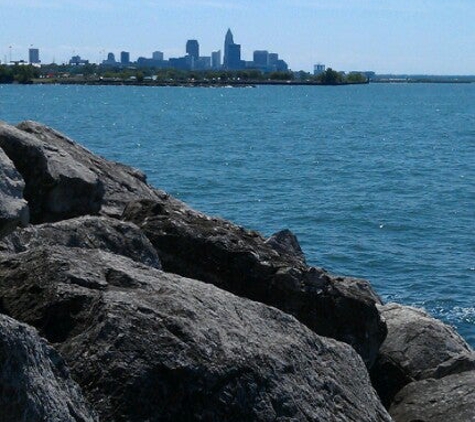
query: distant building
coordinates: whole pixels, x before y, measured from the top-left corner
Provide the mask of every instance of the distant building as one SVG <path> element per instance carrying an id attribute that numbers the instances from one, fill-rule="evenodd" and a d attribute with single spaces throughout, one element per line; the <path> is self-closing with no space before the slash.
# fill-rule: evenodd
<path id="1" fill-rule="evenodd" d="M 39 49 L 35 48 L 30 48 L 29 51 L 29 63 L 32 64 L 37 64 L 41 63 L 39 57 Z"/>
<path id="2" fill-rule="evenodd" d="M 211 67 L 211 57 L 209 56 L 200 56 L 198 60 L 194 60 L 193 66 L 194 70 L 209 70 Z"/>
<path id="3" fill-rule="evenodd" d="M 241 59 L 241 45 L 234 43 L 233 34 L 229 28 L 225 36 L 224 51 L 224 61 L 223 66 L 225 70 L 236 70 L 243 69 L 245 66 Z"/>
<path id="4" fill-rule="evenodd" d="M 170 67 L 175 69 L 182 70 L 190 70 L 192 67 L 194 60 L 192 56 L 186 55 L 188 56 L 177 58 L 171 58 L 169 59 L 169 63 Z"/>
<path id="5" fill-rule="evenodd" d="M 214 69 L 220 69 L 221 67 L 221 50 L 216 51 L 212 52 L 211 57 L 211 67 Z"/>
<path id="6" fill-rule="evenodd" d="M 69 64 L 72 65 L 79 66 L 83 66 L 89 64 L 89 60 L 81 59 L 81 58 L 78 54 L 77 56 L 73 56 L 69 61 Z"/>
<path id="7" fill-rule="evenodd" d="M 163 61 L 164 59 L 164 53 L 159 51 L 156 51 L 152 53 L 152 59 L 156 61 Z"/>
<path id="8" fill-rule="evenodd" d="M 151 58 L 139 57 L 136 62 L 136 64 L 140 67 L 144 67 L 161 69 L 169 67 L 169 62 L 164 60 L 157 60 L 153 58 Z M 161 56 L 157 56 L 155 57 L 159 57 Z"/>
<path id="9" fill-rule="evenodd" d="M 199 54 L 199 44 L 197 40 L 188 40 L 186 44 L 186 52 L 189 56 L 193 57 L 194 61 L 199 60 L 200 55 Z"/>
<path id="10" fill-rule="evenodd" d="M 267 67 L 269 64 L 269 52 L 266 50 L 255 50 L 253 54 L 253 60 L 256 67 Z"/>
<path id="11" fill-rule="evenodd" d="M 268 58 L 268 62 L 269 66 L 276 66 L 279 60 L 279 54 L 275 53 L 269 53 Z"/>
<path id="12" fill-rule="evenodd" d="M 325 72 L 326 68 L 327 67 L 323 64 L 318 64 L 314 65 L 314 75 L 319 75 Z"/>
<path id="13" fill-rule="evenodd" d="M 228 30 L 225 37 L 224 48 L 224 60 L 223 64 L 225 69 L 229 68 L 229 64 L 230 50 L 229 52 L 230 46 L 234 45 L 234 42 L 233 35 L 230 29 L 228 29 Z"/>
<path id="14" fill-rule="evenodd" d="M 107 59 L 102 61 L 102 64 L 108 66 L 113 66 L 117 64 L 114 53 L 110 52 L 107 56 Z"/>
<path id="15" fill-rule="evenodd" d="M 125 51 L 122 51 L 120 54 L 120 63 L 123 65 L 128 65 L 130 62 L 130 53 Z"/>
<path id="16" fill-rule="evenodd" d="M 273 67 L 275 71 L 282 72 L 287 72 L 289 69 L 288 64 L 283 60 L 279 59 L 275 64 Z"/>

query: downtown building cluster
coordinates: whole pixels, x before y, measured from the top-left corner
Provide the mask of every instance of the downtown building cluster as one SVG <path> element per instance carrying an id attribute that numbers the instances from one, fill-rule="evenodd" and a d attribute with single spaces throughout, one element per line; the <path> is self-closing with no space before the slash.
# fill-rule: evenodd
<path id="1" fill-rule="evenodd" d="M 285 72 L 289 70 L 288 65 L 284 60 L 280 59 L 278 54 L 264 50 L 257 50 L 253 52 L 253 61 L 243 61 L 241 54 L 241 45 L 234 42 L 234 36 L 229 28 L 225 37 L 223 50 L 213 51 L 210 56 L 201 56 L 200 47 L 198 40 L 191 39 L 186 42 L 186 54 L 180 57 L 165 59 L 163 51 L 154 51 L 150 57 L 139 57 L 135 62 L 131 61 L 130 51 L 122 51 L 118 57 L 110 51 L 105 59 L 99 65 L 114 68 L 125 68 L 133 66 L 143 68 L 190 70 L 202 71 L 211 70 L 220 70 L 233 71 L 249 69 L 259 70 L 264 73 L 273 72 Z M 29 48 L 29 63 L 37 65 L 41 63 L 39 56 L 39 48 Z M 68 62 L 70 66 L 79 66 L 88 65 L 90 61 L 75 54 Z M 25 61 L 13 62 L 10 63 L 26 63 Z"/>
<path id="2" fill-rule="evenodd" d="M 253 56 L 253 61 L 246 61 L 241 58 L 241 45 L 234 42 L 233 34 L 229 28 L 225 36 L 224 49 L 212 52 L 210 56 L 201 56 L 199 42 L 194 39 L 186 41 L 186 53 L 183 57 L 171 58 L 165 60 L 163 51 L 154 51 L 151 58 L 144 57 L 140 57 L 133 64 L 130 60 L 130 53 L 125 51 L 120 52 L 120 59 L 116 60 L 114 53 L 108 53 L 107 59 L 101 63 L 105 66 L 115 67 L 135 65 L 139 67 L 151 67 L 160 69 L 170 68 L 182 70 L 233 70 L 256 69 L 263 72 L 288 71 L 288 64 L 283 60 L 279 59 L 279 55 L 265 50 L 255 50 Z M 79 65 L 84 64 L 84 60 L 77 56 L 70 59 L 70 64 L 75 65 Z"/>

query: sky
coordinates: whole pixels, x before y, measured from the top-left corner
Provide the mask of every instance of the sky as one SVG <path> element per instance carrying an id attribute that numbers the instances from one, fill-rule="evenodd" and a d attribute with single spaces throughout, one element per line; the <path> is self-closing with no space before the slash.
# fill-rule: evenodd
<path id="1" fill-rule="evenodd" d="M 151 57 L 153 51 L 163 51 L 166 58 L 184 56 L 187 39 L 197 39 L 200 44 L 200 54 L 207 57 L 215 50 L 222 50 L 227 29 L 231 27 L 235 42 L 241 45 L 243 60 L 252 60 L 253 50 L 265 50 L 278 53 L 289 65 L 292 70 L 312 71 L 314 64 L 321 63 L 340 71 L 371 70 L 380 73 L 475 75 L 475 0 L 216 0 L 0 0 L 0 61 L 28 59 L 28 47 L 39 48 L 42 63 L 64 63 L 76 54 L 95 63 L 105 59 L 108 52 L 113 52 L 118 59 L 121 51 L 130 51 L 132 61 L 140 56 Z"/>

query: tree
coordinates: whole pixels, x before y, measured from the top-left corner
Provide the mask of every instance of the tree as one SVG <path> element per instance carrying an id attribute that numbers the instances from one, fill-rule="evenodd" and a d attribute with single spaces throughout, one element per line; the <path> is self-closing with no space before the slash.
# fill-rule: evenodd
<path id="1" fill-rule="evenodd" d="M 349 74 L 346 80 L 350 83 L 363 83 L 367 82 L 367 78 L 364 74 L 357 72 L 353 72 Z"/>
<path id="2" fill-rule="evenodd" d="M 14 76 L 12 71 L 10 67 L 6 66 L 0 66 L 0 83 L 12 83 L 14 80 Z"/>
<path id="3" fill-rule="evenodd" d="M 320 75 L 319 74 L 319 79 L 322 84 L 331 85 L 335 85 L 339 84 L 343 82 L 343 78 L 341 74 L 335 71 L 331 68 L 328 68 L 327 70 Z"/>

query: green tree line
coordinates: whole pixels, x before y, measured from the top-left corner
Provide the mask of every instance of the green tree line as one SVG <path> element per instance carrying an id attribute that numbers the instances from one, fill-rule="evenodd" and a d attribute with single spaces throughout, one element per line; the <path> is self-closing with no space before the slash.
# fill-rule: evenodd
<path id="1" fill-rule="evenodd" d="M 34 66 L 28 65 L 16 65 L 12 66 L 0 65 L 0 83 L 19 83 L 23 84 L 30 83 L 36 78 L 38 78 L 40 74 L 40 70 Z"/>

